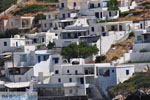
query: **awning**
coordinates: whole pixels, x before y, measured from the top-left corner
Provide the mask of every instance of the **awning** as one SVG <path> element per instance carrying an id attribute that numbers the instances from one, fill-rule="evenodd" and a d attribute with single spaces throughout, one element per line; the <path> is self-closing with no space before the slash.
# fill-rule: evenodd
<path id="1" fill-rule="evenodd" d="M 5 87 L 10 88 L 22 88 L 29 87 L 30 86 L 30 82 L 19 82 L 17 83 L 7 83 L 6 82 Z"/>

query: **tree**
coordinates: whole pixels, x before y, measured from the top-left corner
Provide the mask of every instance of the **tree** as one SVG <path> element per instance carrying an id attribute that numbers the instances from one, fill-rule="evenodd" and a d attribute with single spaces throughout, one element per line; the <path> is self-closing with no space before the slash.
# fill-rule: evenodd
<path id="1" fill-rule="evenodd" d="M 21 34 L 21 31 L 18 29 L 11 29 L 9 30 L 4 31 L 6 32 L 1 32 L 0 34 L 0 38 L 10 38 L 17 34 Z"/>
<path id="2" fill-rule="evenodd" d="M 65 57 L 70 59 L 71 58 L 86 58 L 90 56 L 95 55 L 97 54 L 99 50 L 98 49 L 96 46 L 97 45 L 89 46 L 87 43 L 83 42 L 78 45 L 76 44 L 70 44 L 69 46 L 62 50 L 61 55 Z"/>
<path id="3" fill-rule="evenodd" d="M 49 44 L 47 46 L 48 49 L 52 49 L 55 45 L 55 43 L 53 42 L 49 42 Z"/>
<path id="4" fill-rule="evenodd" d="M 111 11 L 119 10 L 119 4 L 117 0 L 110 0 L 107 5 L 108 6 L 108 10 Z"/>

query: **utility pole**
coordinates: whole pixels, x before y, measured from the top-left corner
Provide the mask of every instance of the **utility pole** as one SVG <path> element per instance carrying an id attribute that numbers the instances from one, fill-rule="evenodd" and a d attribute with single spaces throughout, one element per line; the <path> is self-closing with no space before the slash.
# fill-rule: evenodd
<path id="1" fill-rule="evenodd" d="M 144 8 L 144 17 L 143 15 L 144 19 L 143 17 L 144 25 L 144 30 L 145 28 L 145 18 L 146 20 L 145 15 L 145 6 Z"/>
<path id="2" fill-rule="evenodd" d="M 102 54 L 102 50 L 101 45 L 102 47 L 101 38 L 101 33 L 99 33 L 100 37 L 100 63 L 102 59 L 101 58 Z"/>
<path id="3" fill-rule="evenodd" d="M 15 77 L 14 73 L 15 75 L 14 66 L 14 52 L 12 52 L 12 59 L 13 71 L 13 78 L 15 84 Z"/>

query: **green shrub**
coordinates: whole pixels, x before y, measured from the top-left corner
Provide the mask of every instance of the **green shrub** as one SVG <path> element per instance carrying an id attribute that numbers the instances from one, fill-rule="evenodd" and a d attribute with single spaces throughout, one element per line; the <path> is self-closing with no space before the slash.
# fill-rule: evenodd
<path id="1" fill-rule="evenodd" d="M 96 59 L 96 63 L 100 63 L 106 59 L 106 56 L 104 55 L 100 55 L 102 56 L 97 56 Z"/>
<path id="2" fill-rule="evenodd" d="M 146 52 L 148 51 L 144 48 L 139 51 L 141 52 Z"/>
<path id="3" fill-rule="evenodd" d="M 132 33 L 129 33 L 129 38 L 133 37 L 134 36 L 135 36 L 134 32 L 130 32 Z"/>
<path id="4" fill-rule="evenodd" d="M 49 42 L 49 44 L 47 46 L 48 49 L 52 49 L 55 45 L 55 43 L 51 42 Z"/>
<path id="5" fill-rule="evenodd" d="M 34 5 L 27 6 L 16 11 L 14 14 L 19 15 L 21 15 L 29 13 L 34 13 L 42 11 L 46 11 L 47 9 L 45 5 L 38 5 L 34 4 Z"/>
<path id="6" fill-rule="evenodd" d="M 122 12 L 120 13 L 120 17 L 124 17 L 128 15 L 129 13 L 130 15 L 130 11 L 125 11 L 127 12 Z"/>
<path id="7" fill-rule="evenodd" d="M 11 30 L 7 30 L 4 32 L 0 32 L 0 38 L 10 38 L 17 34 L 21 34 L 21 31 L 17 29 L 9 29 Z"/>
<path id="8" fill-rule="evenodd" d="M 2 12 L 9 8 L 12 4 L 16 4 L 17 2 L 17 0 L 0 0 L 0 12 Z"/>

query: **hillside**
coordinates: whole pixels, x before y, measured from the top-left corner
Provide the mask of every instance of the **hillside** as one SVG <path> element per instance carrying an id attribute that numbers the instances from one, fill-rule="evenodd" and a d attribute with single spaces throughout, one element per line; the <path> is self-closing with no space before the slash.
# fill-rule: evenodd
<path id="1" fill-rule="evenodd" d="M 113 87 L 109 89 L 108 88 L 111 97 L 117 96 L 118 95 L 122 95 L 123 99 L 124 98 L 123 100 L 150 100 L 145 98 L 148 97 L 150 97 L 150 73 L 138 73 L 136 74 L 128 80 L 123 83 L 118 84 L 118 85 Z M 141 96 L 141 99 L 140 98 Z"/>
<path id="2" fill-rule="evenodd" d="M 0 0 L 0 12 L 2 12 L 9 8 L 12 4 L 16 4 L 17 2 L 17 0 Z"/>

